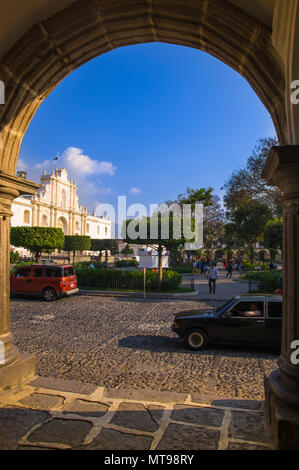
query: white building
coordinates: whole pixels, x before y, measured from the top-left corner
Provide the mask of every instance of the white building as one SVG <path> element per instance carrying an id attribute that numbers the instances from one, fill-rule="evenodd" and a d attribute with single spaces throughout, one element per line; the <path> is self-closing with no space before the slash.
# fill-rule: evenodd
<path id="1" fill-rule="evenodd" d="M 21 196 L 14 200 L 12 204 L 12 209 L 13 215 L 11 221 L 11 226 L 26 226 L 55 227 L 62 228 L 65 235 L 86 235 L 91 237 L 91 239 L 111 239 L 111 221 L 97 216 L 88 214 L 87 208 L 79 205 L 76 182 L 68 177 L 67 170 L 62 168 L 54 171 L 48 175 L 45 170 L 41 177 L 41 186 L 35 196 Z M 18 176 L 26 178 L 26 174 L 19 172 Z"/>

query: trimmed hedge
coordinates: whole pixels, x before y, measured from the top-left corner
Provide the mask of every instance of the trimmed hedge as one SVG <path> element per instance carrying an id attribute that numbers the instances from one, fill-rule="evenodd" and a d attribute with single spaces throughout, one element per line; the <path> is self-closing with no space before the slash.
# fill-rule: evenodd
<path id="1" fill-rule="evenodd" d="M 95 269 L 82 265 L 76 264 L 76 273 L 78 281 L 78 287 L 83 288 L 114 289 L 143 290 L 144 282 L 144 275 L 142 271 L 123 271 L 114 269 L 96 268 Z M 181 281 L 181 277 L 177 272 L 171 271 L 164 271 L 161 290 L 166 291 L 176 290 L 180 285 Z M 146 291 L 158 291 L 158 274 L 159 273 L 147 270 L 146 275 Z"/>
<path id="2" fill-rule="evenodd" d="M 243 279 L 255 281 L 259 282 L 258 292 L 268 293 L 272 293 L 277 289 L 280 287 L 280 281 L 281 273 L 278 271 L 265 271 L 263 272 L 249 272 L 244 276 L 240 277 Z"/>
<path id="3" fill-rule="evenodd" d="M 178 265 L 172 266 L 172 270 L 178 273 L 186 274 L 194 272 L 193 271 L 193 266 L 192 264 L 189 264 L 185 265 Z"/>
<path id="4" fill-rule="evenodd" d="M 139 266 L 139 262 L 136 260 L 118 260 L 120 261 L 116 261 L 115 264 L 116 267 L 137 267 Z"/>

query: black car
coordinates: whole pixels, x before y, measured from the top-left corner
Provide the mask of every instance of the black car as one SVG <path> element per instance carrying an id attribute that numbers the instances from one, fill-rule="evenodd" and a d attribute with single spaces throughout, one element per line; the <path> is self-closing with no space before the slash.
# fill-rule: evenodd
<path id="1" fill-rule="evenodd" d="M 282 297 L 275 295 L 240 295 L 233 298 L 215 311 L 199 310 L 183 311 L 175 315 L 172 330 L 185 340 L 186 343 L 191 349 L 196 350 L 204 349 L 208 344 L 229 344 L 254 345 L 277 348 L 280 348 L 281 342 L 282 320 Z"/>

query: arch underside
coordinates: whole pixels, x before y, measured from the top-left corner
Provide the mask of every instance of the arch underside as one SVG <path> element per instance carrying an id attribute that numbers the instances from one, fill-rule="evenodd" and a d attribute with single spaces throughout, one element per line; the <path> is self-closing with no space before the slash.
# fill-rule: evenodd
<path id="1" fill-rule="evenodd" d="M 35 113 L 43 101 L 60 82 L 74 70 L 90 60 L 119 47 L 154 42 L 161 42 L 186 46 L 202 50 L 216 57 L 236 70 L 248 81 L 271 115 L 281 144 L 287 143 L 287 130 L 284 99 L 285 93 L 285 82 L 282 64 L 271 42 L 271 31 L 259 22 L 224 0 L 80 0 L 45 21 L 38 23 L 25 34 L 2 59 L 0 63 L 0 79 L 5 82 L 6 104 L 0 106 L 0 170 L 14 174 L 19 151 L 23 137 Z"/>

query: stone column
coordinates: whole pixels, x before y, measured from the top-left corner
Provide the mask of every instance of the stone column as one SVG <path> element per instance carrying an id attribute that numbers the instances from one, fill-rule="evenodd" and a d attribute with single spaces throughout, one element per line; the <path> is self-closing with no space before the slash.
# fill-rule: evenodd
<path id="1" fill-rule="evenodd" d="M 5 347 L 5 364 L 9 364 L 15 361 L 18 357 L 18 352 L 15 346 L 12 345 L 12 336 L 10 332 L 10 294 L 9 289 L 10 267 L 9 255 L 10 237 L 10 222 L 12 214 L 11 209 L 11 204 L 13 200 L 19 196 L 19 192 L 13 188 L 0 187 L 0 274 L 1 284 L 4 288 L 0 290 L 0 309 L 1 313 L 0 332 L 0 340 Z"/>
<path id="2" fill-rule="evenodd" d="M 263 177 L 267 180 L 268 184 L 279 187 L 283 194 L 284 239 L 283 244 L 284 267 L 283 272 L 283 315 L 281 357 L 278 361 L 278 368 L 265 378 L 266 403 L 268 420 L 272 427 L 276 448 L 281 449 L 299 449 L 299 364 L 295 357 L 294 341 L 299 341 L 299 146 L 285 146 L 283 147 L 273 147 L 271 151 L 263 172 Z M 299 347 L 297 347 L 298 352 L 297 357 L 299 360 Z"/>
<path id="3" fill-rule="evenodd" d="M 20 195 L 19 191 L 11 185 L 7 186 L 1 185 L 1 177 L 0 179 L 0 391 L 4 390 L 20 383 L 34 374 L 35 366 L 35 361 L 34 357 L 25 353 L 21 354 L 13 343 L 13 336 L 10 329 L 10 263 L 9 259 L 10 245 L 10 222 L 12 214 L 11 209 L 12 200 Z"/>

